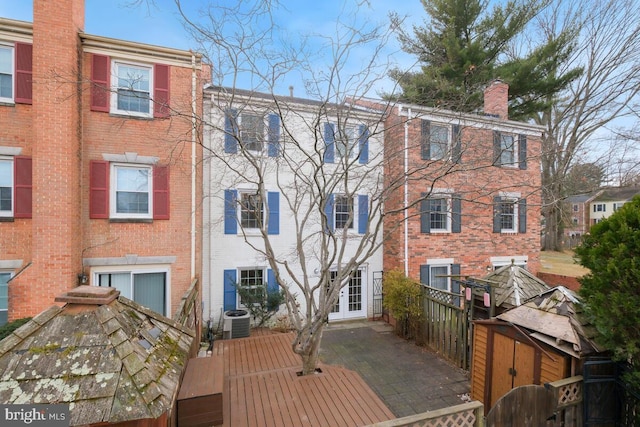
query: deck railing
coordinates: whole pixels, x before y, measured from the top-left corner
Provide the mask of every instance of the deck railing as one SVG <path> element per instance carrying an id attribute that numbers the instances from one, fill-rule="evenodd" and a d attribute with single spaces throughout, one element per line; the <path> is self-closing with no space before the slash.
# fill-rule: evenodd
<path id="1" fill-rule="evenodd" d="M 482 403 L 477 401 L 473 401 L 467 403 L 431 411 L 374 424 L 368 427 L 444 427 L 448 426 L 465 427 L 484 427 L 484 407 Z"/>
<path id="2" fill-rule="evenodd" d="M 545 388 L 551 392 L 557 406 L 554 423 L 549 425 L 555 426 L 574 427 L 582 426 L 583 402 L 583 376 L 574 376 L 545 384 Z"/>

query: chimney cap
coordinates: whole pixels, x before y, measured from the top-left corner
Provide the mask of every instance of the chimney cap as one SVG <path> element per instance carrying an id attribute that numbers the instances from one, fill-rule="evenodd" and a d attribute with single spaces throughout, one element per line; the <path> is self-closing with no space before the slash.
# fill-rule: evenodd
<path id="1" fill-rule="evenodd" d="M 55 297 L 55 302 L 62 302 L 70 304 L 99 305 L 103 305 L 108 304 L 118 298 L 120 292 L 114 288 L 85 285 L 81 285 Z"/>

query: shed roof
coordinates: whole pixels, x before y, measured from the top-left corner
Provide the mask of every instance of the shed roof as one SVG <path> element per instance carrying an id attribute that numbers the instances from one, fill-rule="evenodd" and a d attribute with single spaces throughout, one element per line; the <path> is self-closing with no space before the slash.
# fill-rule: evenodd
<path id="1" fill-rule="evenodd" d="M 194 337 L 194 332 L 163 316 L 123 297 L 102 299 L 95 298 L 96 292 L 90 292 L 85 303 L 81 299 L 71 300 L 63 307 L 54 306 L 44 311 L 0 342 L 0 403 L 7 404 L 36 403 L 68 403 L 70 407 L 70 425 L 77 425 L 107 422 L 111 423 L 141 419 L 157 418 L 171 409 Z M 97 287 L 80 286 L 78 290 L 90 290 Z M 101 288 L 113 292 L 118 292 L 111 288 Z"/>
<path id="2" fill-rule="evenodd" d="M 582 309 L 580 300 L 575 293 L 565 287 L 559 286 L 548 290 L 519 306 L 500 314 L 497 318 L 532 331 L 531 336 L 577 358 L 587 354 L 602 351 L 594 342 L 595 328 L 587 322 L 582 314 Z"/>
<path id="3" fill-rule="evenodd" d="M 496 303 L 496 307 L 510 308 L 519 306 L 531 298 L 536 296 L 549 289 L 548 285 L 525 269 L 514 264 L 510 264 L 499 268 L 483 277 L 480 282 L 485 282 L 494 288 L 494 294 Z M 479 295 L 485 291 L 481 289 L 476 288 L 474 292 Z"/>

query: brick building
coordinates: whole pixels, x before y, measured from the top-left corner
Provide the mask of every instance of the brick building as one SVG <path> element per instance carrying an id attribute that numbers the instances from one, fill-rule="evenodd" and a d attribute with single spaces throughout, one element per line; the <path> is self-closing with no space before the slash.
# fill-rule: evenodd
<path id="1" fill-rule="evenodd" d="M 119 288 L 122 294 L 170 317 L 193 280 L 199 276 L 200 244 L 195 235 L 202 221 L 198 210 L 201 184 L 199 161 L 202 155 L 194 118 L 201 110 L 203 83 L 210 72 L 192 52 L 84 34 L 84 0 L 34 1 L 33 23 L 0 18 L 0 202 L 0 322 L 34 315 L 52 304 L 55 296 L 81 283 Z"/>
<path id="2" fill-rule="evenodd" d="M 507 110 L 508 85 L 496 80 L 485 90 L 485 114 L 466 114 L 412 105 L 397 105 L 390 109 L 385 125 L 385 181 L 388 188 L 395 188 L 394 194 L 386 204 L 385 233 L 391 234 L 384 247 L 384 270 L 399 269 L 409 276 L 438 288 L 457 291 L 450 276 L 460 275 L 482 277 L 489 271 L 512 262 L 524 266 L 534 274 L 539 270 L 540 230 L 540 189 L 541 185 L 540 158 L 542 127 L 508 120 Z"/>

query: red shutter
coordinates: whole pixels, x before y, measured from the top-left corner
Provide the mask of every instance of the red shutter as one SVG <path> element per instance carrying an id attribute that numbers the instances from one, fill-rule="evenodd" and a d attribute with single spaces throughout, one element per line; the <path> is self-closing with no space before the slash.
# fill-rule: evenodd
<path id="1" fill-rule="evenodd" d="M 168 65 L 156 64 L 154 66 L 154 93 L 153 97 L 154 107 L 154 117 L 159 118 L 169 117 L 170 113 L 169 102 L 169 94 L 170 68 Z"/>
<path id="2" fill-rule="evenodd" d="M 15 102 L 17 103 L 32 104 L 32 98 L 32 44 L 16 42 L 15 45 L 15 60 L 16 64 L 15 68 L 16 78 L 16 85 Z"/>
<path id="3" fill-rule="evenodd" d="M 94 54 L 92 55 L 91 86 L 91 110 L 94 111 L 109 112 L 110 96 L 110 60 L 109 56 Z"/>
<path id="4" fill-rule="evenodd" d="M 155 166 L 153 169 L 153 219 L 164 220 L 162 219 L 170 220 L 170 208 L 169 185 L 169 166 Z"/>
<path id="5" fill-rule="evenodd" d="M 102 219 L 109 218 L 109 161 L 90 161 L 90 187 L 89 214 L 91 219 Z"/>
<path id="6" fill-rule="evenodd" d="M 15 218 L 32 218 L 32 160 L 30 157 L 16 156 L 14 159 L 14 192 L 15 196 L 14 215 Z"/>

